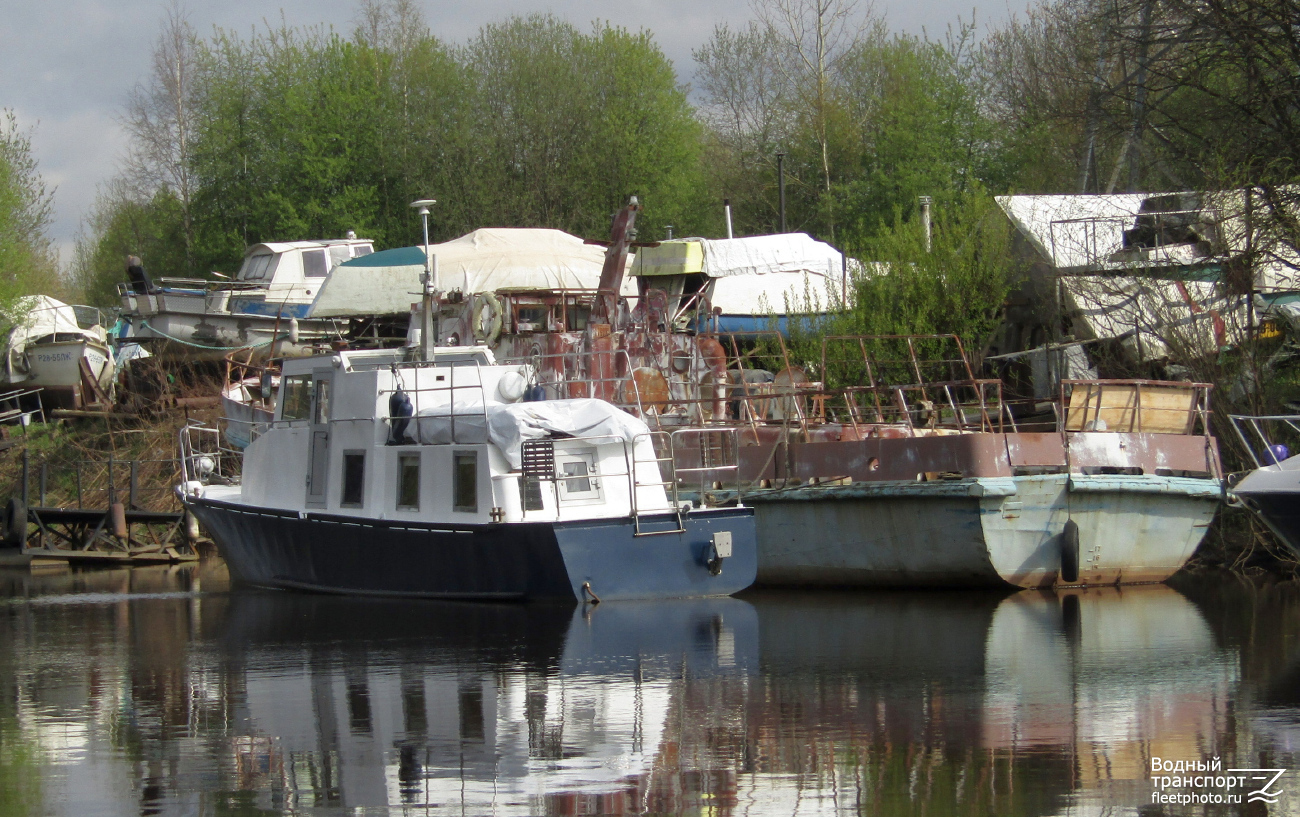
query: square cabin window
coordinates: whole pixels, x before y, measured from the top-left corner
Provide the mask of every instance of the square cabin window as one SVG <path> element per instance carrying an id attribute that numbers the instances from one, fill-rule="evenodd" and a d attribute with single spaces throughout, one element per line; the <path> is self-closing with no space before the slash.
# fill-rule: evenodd
<path id="1" fill-rule="evenodd" d="M 453 472 L 453 510 L 457 512 L 477 513 L 477 480 L 478 476 L 477 459 L 477 453 L 472 451 L 458 451 L 454 453 Z"/>
<path id="2" fill-rule="evenodd" d="M 593 454 L 569 455 L 562 459 L 557 458 L 557 479 L 559 483 L 559 494 L 561 501 L 600 500 L 599 480 L 595 478 L 597 472 L 594 453 Z"/>
<path id="3" fill-rule="evenodd" d="M 304 275 L 309 278 L 321 278 L 326 276 L 329 270 L 325 248 L 315 250 L 306 250 L 301 253 Z"/>
<path id="4" fill-rule="evenodd" d="M 341 499 L 341 506 L 359 508 L 363 506 L 365 468 L 365 453 L 361 451 L 345 451 L 343 455 L 343 483 Z"/>
<path id="5" fill-rule="evenodd" d="M 282 405 L 281 420 L 305 420 L 310 416 L 311 404 L 311 375 L 297 375 L 283 378 L 281 400 Z"/>
<path id="6" fill-rule="evenodd" d="M 398 458 L 397 489 L 397 499 L 396 506 L 398 510 L 419 511 L 420 479 L 420 456 L 417 452 L 408 454 L 400 454 Z"/>

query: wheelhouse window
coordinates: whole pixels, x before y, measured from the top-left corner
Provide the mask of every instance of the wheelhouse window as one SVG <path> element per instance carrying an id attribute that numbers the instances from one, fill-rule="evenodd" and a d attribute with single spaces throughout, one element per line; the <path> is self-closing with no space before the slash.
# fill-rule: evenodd
<path id="1" fill-rule="evenodd" d="M 398 510 L 419 511 L 420 481 L 420 455 L 417 453 L 399 454 L 398 461 L 397 486 L 397 497 L 396 506 Z"/>
<path id="2" fill-rule="evenodd" d="M 453 474 L 453 510 L 459 512 L 477 513 L 478 479 L 477 453 L 472 451 L 458 451 L 454 453 Z"/>
<path id="3" fill-rule="evenodd" d="M 341 246 L 333 246 L 329 248 L 330 262 L 330 269 L 351 259 L 352 255 L 351 248 L 346 245 Z"/>
<path id="4" fill-rule="evenodd" d="M 282 407 L 281 420 L 304 420 L 310 418 L 311 406 L 311 375 L 297 375 L 283 378 L 282 383 Z"/>
<path id="5" fill-rule="evenodd" d="M 264 253 L 251 256 L 246 262 L 238 277 L 242 280 L 248 281 L 263 280 L 273 275 L 278 258 L 277 254 Z"/>
<path id="6" fill-rule="evenodd" d="M 328 423 L 330 416 L 331 381 L 327 379 L 318 379 L 314 381 L 315 396 L 313 422 L 318 425 Z"/>
<path id="7" fill-rule="evenodd" d="M 326 256 L 326 252 L 324 248 L 315 250 L 305 250 L 301 253 L 304 275 L 310 278 L 318 278 L 327 276 L 329 268 Z"/>
<path id="8" fill-rule="evenodd" d="M 365 469 L 365 451 L 346 451 L 343 455 L 343 481 L 341 503 L 342 507 L 355 507 L 359 508 L 363 506 Z"/>

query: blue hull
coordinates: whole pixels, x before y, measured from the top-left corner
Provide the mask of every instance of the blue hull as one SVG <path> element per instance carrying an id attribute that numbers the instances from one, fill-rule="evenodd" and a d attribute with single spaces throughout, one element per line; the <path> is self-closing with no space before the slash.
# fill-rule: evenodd
<path id="1" fill-rule="evenodd" d="M 698 510 L 683 515 L 684 532 L 671 532 L 677 527 L 675 515 L 641 517 L 639 537 L 630 518 L 548 523 L 517 523 L 452 526 L 275 510 L 195 498 L 185 503 L 211 534 L 236 580 L 252 585 L 323 592 L 462 599 L 583 599 L 585 582 L 601 600 L 719 596 L 733 594 L 753 584 L 757 571 L 756 534 L 753 510 L 748 508 Z M 733 556 L 724 560 L 717 576 L 708 569 L 713 534 L 722 530 L 733 533 Z"/>

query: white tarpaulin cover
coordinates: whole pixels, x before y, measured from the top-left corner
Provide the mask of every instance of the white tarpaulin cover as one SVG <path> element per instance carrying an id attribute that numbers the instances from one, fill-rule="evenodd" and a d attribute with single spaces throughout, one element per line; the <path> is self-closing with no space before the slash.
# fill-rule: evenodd
<path id="1" fill-rule="evenodd" d="M 559 230 L 514 228 L 481 228 L 457 239 L 427 247 L 437 261 L 436 289 L 446 292 L 459 290 L 467 294 L 515 290 L 595 289 L 598 285 L 606 251 L 602 246 L 585 244 L 582 239 Z M 422 246 L 377 252 L 339 265 L 330 273 L 315 298 L 308 317 L 339 317 L 364 315 L 405 314 L 420 297 L 420 276 L 425 265 Z"/>
<path id="2" fill-rule="evenodd" d="M 456 402 L 454 408 L 447 404 L 420 411 L 416 417 L 419 439 L 423 444 L 444 444 L 452 442 L 452 415 L 455 419 L 454 442 L 469 444 L 489 441 L 502 451 L 512 469 L 520 469 L 522 462 L 522 442 L 556 434 L 574 437 L 615 437 L 631 442 L 638 436 L 648 435 L 649 430 L 644 422 L 601 399 L 573 399 L 507 404 L 488 404 L 485 414 L 483 404 L 477 401 Z"/>
<path id="3" fill-rule="evenodd" d="M 71 306 L 48 296 L 37 295 L 25 298 L 20 302 L 19 311 L 27 311 L 25 319 L 10 332 L 8 344 L 11 348 L 23 349 L 32 341 L 48 335 L 59 333 L 70 333 L 104 342 L 106 337 L 102 329 L 97 333 L 90 330 L 83 330 L 78 324 L 75 311 Z"/>
<path id="4" fill-rule="evenodd" d="M 702 273 L 714 279 L 710 303 L 727 315 L 756 315 L 776 313 L 820 312 L 829 309 L 832 302 L 845 294 L 846 262 L 844 255 L 830 245 L 802 233 L 793 233 L 726 239 L 692 238 L 668 242 L 644 249 L 639 253 L 632 274 L 651 276 Z M 858 262 L 851 259 L 847 262 L 849 272 L 858 269 Z"/>

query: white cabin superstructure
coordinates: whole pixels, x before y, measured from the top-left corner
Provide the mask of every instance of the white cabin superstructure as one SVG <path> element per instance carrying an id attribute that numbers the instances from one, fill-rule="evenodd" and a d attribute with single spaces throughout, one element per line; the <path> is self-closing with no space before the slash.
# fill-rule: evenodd
<path id="1" fill-rule="evenodd" d="M 533 426 L 546 420 L 532 415 L 554 404 L 524 404 L 513 391 L 530 376 L 526 366 L 496 366 L 489 349 L 439 349 L 429 364 L 402 363 L 401 350 L 346 351 L 330 356 L 285 361 L 272 436 L 263 435 L 247 452 L 240 492 L 242 502 L 272 507 L 316 510 L 375 519 L 422 519 L 431 514 L 468 523 L 554 521 L 672 511 L 648 429 L 609 404 L 594 400 L 563 401 L 585 415 L 580 421 L 605 433 L 551 439 L 556 474 L 569 476 L 548 482 L 545 490 L 526 488 L 520 453 L 504 450 L 496 431 L 509 435 L 514 414 Z M 404 440 L 395 444 L 388 401 L 399 392 L 410 397 L 413 411 Z M 285 472 L 306 474 L 305 483 L 282 479 Z"/>

